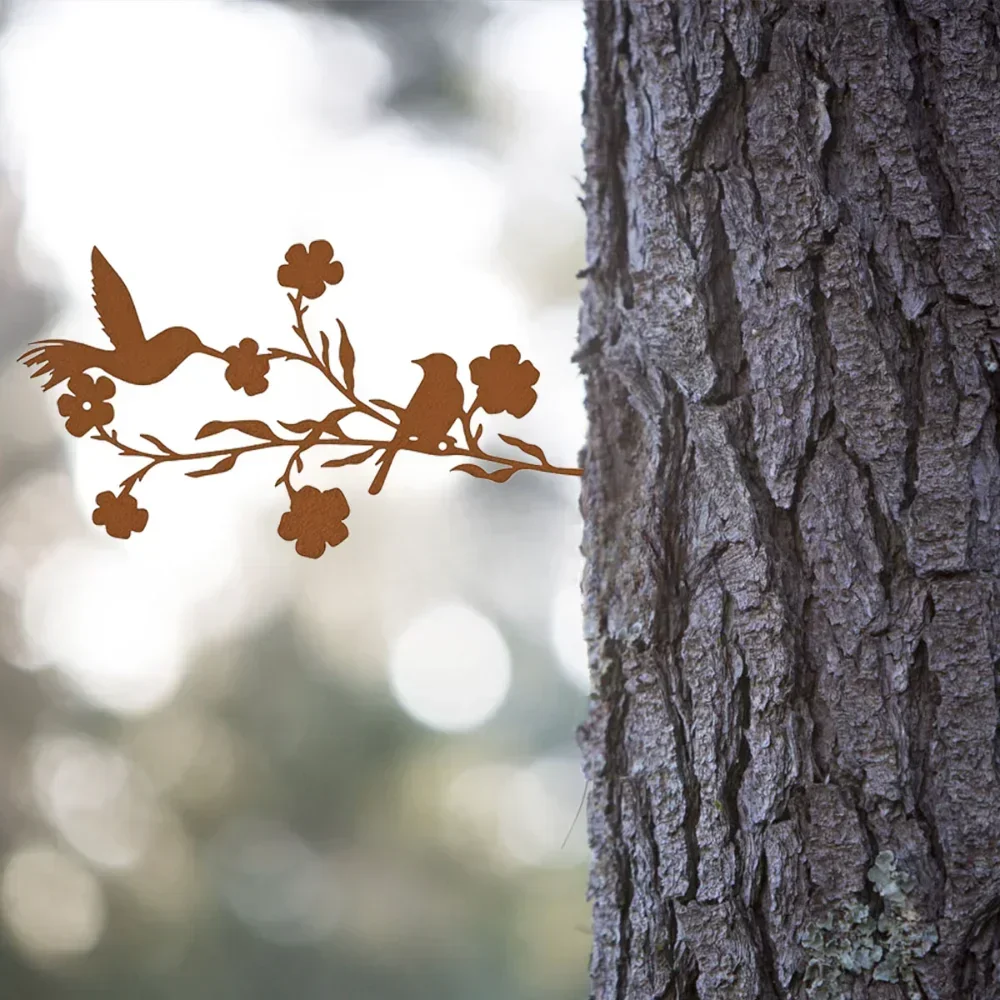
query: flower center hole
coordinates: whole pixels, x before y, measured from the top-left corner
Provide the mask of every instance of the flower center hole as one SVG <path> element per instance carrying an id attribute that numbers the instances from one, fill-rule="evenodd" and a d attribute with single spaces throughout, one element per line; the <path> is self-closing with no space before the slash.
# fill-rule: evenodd
<path id="1" fill-rule="evenodd" d="M 90 401 L 82 401 L 82 408 L 85 412 L 89 410 L 93 407 Z"/>

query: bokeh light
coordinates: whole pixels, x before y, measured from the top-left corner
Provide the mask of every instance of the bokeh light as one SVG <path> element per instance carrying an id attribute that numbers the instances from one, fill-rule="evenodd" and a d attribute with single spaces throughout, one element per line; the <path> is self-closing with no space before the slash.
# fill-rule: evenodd
<path id="1" fill-rule="evenodd" d="M 559 666 L 567 678 L 583 691 L 589 691 L 591 686 L 588 649 L 583 633 L 582 597 L 580 583 L 564 585 L 557 593 L 553 605 L 551 620 L 551 640 L 558 658 Z"/>
<path id="2" fill-rule="evenodd" d="M 187 660 L 178 592 L 147 571 L 126 551 L 86 542 L 68 542 L 54 549 L 37 567 L 27 586 L 24 601 L 24 628 L 40 659 L 56 664 L 70 682 L 95 704 L 123 714 L 146 713 L 168 703 L 183 681 Z"/>
<path id="3" fill-rule="evenodd" d="M 453 732 L 468 731 L 481 725 L 497 712 L 507 695 L 511 681 L 510 653 L 503 636 L 490 620 L 473 609 L 459 604 L 438 606 L 416 618 L 397 639 L 392 650 L 389 667 L 392 690 L 402 707 L 416 720 L 435 729 Z"/>
<path id="4" fill-rule="evenodd" d="M 0 885 L 0 903 L 7 928 L 29 955 L 43 962 L 68 958 L 90 951 L 99 941 L 106 922 L 106 907 L 102 890 L 97 878 L 81 864 L 64 853 L 44 845 L 31 845 L 15 850 L 7 860 Z"/>
<path id="5" fill-rule="evenodd" d="M 233 823 L 221 831 L 210 846 L 211 858 L 225 898 L 234 913 L 267 939 L 284 943 L 299 943 L 324 936 L 334 927 L 343 904 L 329 865 L 290 831 L 273 822 L 242 820 Z"/>
<path id="6" fill-rule="evenodd" d="M 95 865 L 113 871 L 131 868 L 140 860 L 149 842 L 155 820 L 155 808 L 149 788 L 122 754 L 78 737 L 65 736 L 40 739 L 32 753 L 31 776 L 35 797 L 42 813 L 70 845 Z"/>

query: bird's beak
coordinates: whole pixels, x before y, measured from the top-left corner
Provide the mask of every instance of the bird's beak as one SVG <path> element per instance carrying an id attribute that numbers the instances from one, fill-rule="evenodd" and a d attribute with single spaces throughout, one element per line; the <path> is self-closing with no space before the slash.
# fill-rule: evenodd
<path id="1" fill-rule="evenodd" d="M 425 356 L 424 358 L 411 360 L 413 361 L 410 362 L 421 366 L 429 359 Z"/>

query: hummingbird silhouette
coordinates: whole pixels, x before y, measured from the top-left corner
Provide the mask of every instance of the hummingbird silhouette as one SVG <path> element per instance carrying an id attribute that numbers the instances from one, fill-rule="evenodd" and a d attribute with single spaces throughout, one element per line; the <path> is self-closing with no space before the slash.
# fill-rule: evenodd
<path id="1" fill-rule="evenodd" d="M 399 425 L 393 438 L 386 446 L 376 464 L 380 467 L 369 489 L 369 493 L 374 495 L 380 492 L 394 457 L 403 446 L 412 446 L 414 450 L 436 451 L 440 443 L 449 439 L 448 432 L 463 413 L 464 390 L 457 376 L 457 365 L 453 358 L 445 354 L 435 353 L 411 362 L 423 368 L 424 375 L 405 409 L 394 408 L 399 416 Z"/>
<path id="2" fill-rule="evenodd" d="M 46 391 L 91 368 L 97 368 L 122 381 L 138 385 L 154 384 L 169 376 L 185 360 L 197 352 L 224 359 L 223 353 L 203 344 L 195 332 L 185 327 L 171 327 L 147 339 L 143 331 L 132 297 L 122 279 L 95 246 L 92 251 L 93 300 L 103 329 L 113 346 L 113 351 L 67 340 L 46 340 L 33 342 L 29 350 L 17 359 L 28 367 L 41 366 L 31 377 L 51 375 L 42 391 Z"/>

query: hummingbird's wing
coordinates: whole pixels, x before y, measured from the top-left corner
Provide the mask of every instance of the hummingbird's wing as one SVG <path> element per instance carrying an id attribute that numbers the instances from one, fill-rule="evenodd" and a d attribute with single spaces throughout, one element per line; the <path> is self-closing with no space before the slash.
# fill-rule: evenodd
<path id="1" fill-rule="evenodd" d="M 145 339 L 138 315 L 130 293 L 121 278 L 95 246 L 92 251 L 93 299 L 102 327 L 116 349 L 126 349 L 144 344 Z"/>

